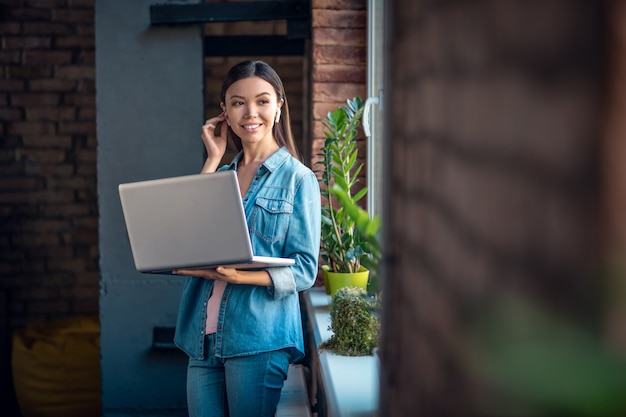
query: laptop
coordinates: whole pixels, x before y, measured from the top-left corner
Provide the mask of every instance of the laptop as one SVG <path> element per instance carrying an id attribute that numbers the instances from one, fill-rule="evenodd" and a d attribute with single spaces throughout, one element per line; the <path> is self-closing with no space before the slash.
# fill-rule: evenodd
<path id="1" fill-rule="evenodd" d="M 239 187 L 235 171 L 229 170 L 206 174 L 200 174 L 120 184 L 118 188 L 125 222 L 136 270 L 143 273 L 169 274 L 176 269 L 199 269 L 226 266 L 241 269 L 259 269 L 293 265 L 295 261 L 289 258 L 254 256 Z"/>

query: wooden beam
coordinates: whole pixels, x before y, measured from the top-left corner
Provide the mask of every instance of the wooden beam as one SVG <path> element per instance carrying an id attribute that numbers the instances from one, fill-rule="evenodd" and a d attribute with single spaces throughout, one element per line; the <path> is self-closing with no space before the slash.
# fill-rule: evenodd
<path id="1" fill-rule="evenodd" d="M 204 56 L 234 56 L 283 55 L 304 55 L 305 39 L 290 39 L 285 36 L 242 36 L 208 36 L 204 38 Z"/>
<path id="2" fill-rule="evenodd" d="M 150 6 L 150 13 L 151 25 L 167 25 L 214 22 L 254 21 L 275 20 L 310 19 L 310 2 L 306 1 L 260 1 L 217 3 L 175 4 L 156 4 Z"/>

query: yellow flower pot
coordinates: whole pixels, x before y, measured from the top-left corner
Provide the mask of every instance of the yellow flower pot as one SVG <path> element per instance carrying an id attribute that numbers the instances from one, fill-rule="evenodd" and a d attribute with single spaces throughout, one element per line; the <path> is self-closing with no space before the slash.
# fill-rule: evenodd
<path id="1" fill-rule="evenodd" d="M 343 287 L 357 287 L 362 288 L 367 291 L 367 287 L 369 276 L 369 271 L 365 267 L 361 266 L 359 272 L 351 273 L 341 273 L 329 271 L 328 265 L 323 265 L 322 270 L 326 291 L 326 293 L 332 296 L 337 292 L 337 290 Z"/>

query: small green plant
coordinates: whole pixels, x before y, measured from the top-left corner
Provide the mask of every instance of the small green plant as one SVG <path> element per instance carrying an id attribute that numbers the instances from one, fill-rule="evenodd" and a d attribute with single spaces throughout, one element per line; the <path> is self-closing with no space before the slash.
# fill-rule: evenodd
<path id="1" fill-rule="evenodd" d="M 324 202 L 322 209 L 321 256 L 332 272 L 358 272 L 362 263 L 371 271 L 376 268 L 380 254 L 378 235 L 381 223 L 380 216 L 371 217 L 368 212 L 359 206 L 359 201 L 367 194 L 367 186 L 355 192 L 359 174 L 364 164 L 358 164 L 358 148 L 356 139 L 363 112 L 363 102 L 358 96 L 329 114 L 324 121 L 326 141 L 317 155 L 322 158 L 315 164 L 321 166 L 320 188 Z"/>
<path id="2" fill-rule="evenodd" d="M 377 297 L 368 296 L 365 289 L 353 287 L 345 287 L 338 290 L 332 299 L 330 311 L 331 323 L 329 329 L 333 331 L 333 335 L 319 347 L 323 349 L 327 349 L 344 356 L 363 356 L 372 354 L 373 349 L 377 346 L 380 330 L 380 322 L 377 312 L 379 302 Z"/>

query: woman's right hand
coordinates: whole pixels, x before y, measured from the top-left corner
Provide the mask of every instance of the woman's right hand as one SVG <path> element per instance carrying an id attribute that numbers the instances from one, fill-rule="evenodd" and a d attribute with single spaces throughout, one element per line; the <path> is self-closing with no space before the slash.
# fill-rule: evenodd
<path id="1" fill-rule="evenodd" d="M 223 113 L 205 121 L 205 123 L 202 127 L 202 132 L 201 137 L 207 152 L 207 159 L 202 170 L 203 173 L 210 172 L 214 172 L 217 168 L 226 151 L 227 139 L 227 126 L 225 125 L 226 115 Z M 216 136 L 216 127 L 218 123 L 222 123 L 219 136 Z"/>

